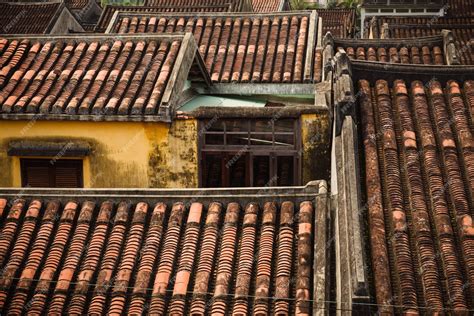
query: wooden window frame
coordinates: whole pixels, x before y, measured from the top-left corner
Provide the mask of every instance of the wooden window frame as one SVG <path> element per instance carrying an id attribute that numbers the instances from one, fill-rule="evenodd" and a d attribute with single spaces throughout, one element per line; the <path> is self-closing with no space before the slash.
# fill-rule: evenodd
<path id="1" fill-rule="evenodd" d="M 253 179 L 253 158 L 256 156 L 269 156 L 269 176 L 270 180 L 278 174 L 277 157 L 293 157 L 293 185 L 301 185 L 302 177 L 301 140 L 300 121 L 296 118 L 284 118 L 293 120 L 293 132 L 275 132 L 275 120 L 263 118 L 257 119 L 247 119 L 225 118 L 223 125 L 223 131 L 206 131 L 207 120 L 199 120 L 198 125 L 199 134 L 198 141 L 198 153 L 199 157 L 198 166 L 199 187 L 203 187 L 207 177 L 204 160 L 205 156 L 215 154 L 223 156 L 224 160 L 221 166 L 223 169 L 229 158 L 239 153 L 247 158 L 246 167 L 246 181 L 251 187 L 254 186 Z M 272 135 L 272 145 L 255 145 L 251 144 L 251 135 L 262 134 Z M 271 132 L 255 132 L 251 131 L 251 121 L 265 121 L 272 122 L 271 127 Z M 227 145 L 227 135 L 235 135 L 238 134 L 247 134 L 247 145 Z M 241 120 L 247 127 L 247 132 L 228 132 L 226 121 L 237 121 Z M 276 135 L 293 135 L 293 147 L 275 145 Z M 223 144 L 206 144 L 206 135 L 223 135 Z M 221 182 L 223 187 L 226 187 L 230 182 L 224 168 L 221 172 Z"/>
<path id="2" fill-rule="evenodd" d="M 56 184 L 55 173 L 56 168 L 60 167 L 66 163 L 70 165 L 75 164 L 78 169 L 77 182 L 79 186 L 77 188 L 84 188 L 84 168 L 82 159 L 55 159 L 53 164 L 49 163 L 55 158 L 20 158 L 20 162 L 21 182 L 22 187 L 26 187 L 28 185 L 27 180 L 27 167 L 29 167 L 36 163 L 40 166 L 48 166 L 48 177 L 49 187 L 53 188 L 57 188 Z"/>

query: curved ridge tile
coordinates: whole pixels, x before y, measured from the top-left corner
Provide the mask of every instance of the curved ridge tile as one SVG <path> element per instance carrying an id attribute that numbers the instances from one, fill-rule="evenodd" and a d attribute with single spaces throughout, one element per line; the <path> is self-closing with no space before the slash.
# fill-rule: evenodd
<path id="1" fill-rule="evenodd" d="M 296 308 L 295 315 L 310 315 L 311 313 L 310 305 L 311 295 L 311 266 L 313 250 L 312 247 L 313 221 L 313 217 L 314 209 L 312 203 L 309 201 L 301 202 L 298 217 L 297 251 L 298 260 L 296 286 Z"/>
<path id="2" fill-rule="evenodd" d="M 52 298 L 49 304 L 48 313 L 53 314 L 62 314 L 68 294 L 69 288 L 74 278 L 75 272 L 79 265 L 86 246 L 86 243 L 89 232 L 95 206 L 95 203 L 91 201 L 85 201 L 82 205 L 72 239 L 68 249 L 67 255 L 61 269 L 54 291 Z"/>
<path id="3" fill-rule="evenodd" d="M 104 201 L 101 205 L 98 215 L 96 219 L 96 224 L 94 228 L 93 233 L 88 245 L 84 260 L 79 271 L 73 293 L 68 305 L 68 314 L 74 314 L 79 315 L 84 313 L 88 291 L 91 283 L 93 280 L 93 276 L 98 268 L 102 250 L 106 242 L 107 234 L 110 220 L 112 215 L 113 207 L 113 203 L 110 201 Z"/>
<path id="4" fill-rule="evenodd" d="M 258 249 L 258 254 L 256 272 L 256 277 L 255 300 L 252 313 L 257 315 L 268 314 L 270 313 L 268 298 L 270 295 L 270 288 L 272 276 L 272 266 L 275 230 L 276 215 L 277 207 L 275 202 L 266 202 L 264 205 L 262 221 L 261 222 L 262 227 L 260 233 L 260 237 Z"/>
<path id="5" fill-rule="evenodd" d="M 42 202 L 38 200 L 34 200 L 30 202 L 24 217 L 23 222 L 18 235 L 15 239 L 12 251 L 9 254 L 8 260 L 2 270 L 2 273 L 0 277 L 0 309 L 4 309 L 7 300 L 8 292 L 19 269 L 26 255 L 26 253 L 32 240 L 33 233 L 35 229 L 39 214 L 42 206 Z"/>
<path id="6" fill-rule="evenodd" d="M 217 247 L 217 243 L 219 231 L 219 226 L 222 210 L 222 204 L 214 202 L 209 205 L 206 219 L 204 229 L 198 262 L 195 272 L 195 283 L 194 285 L 192 302 L 189 311 L 192 314 L 205 314 L 207 302 L 208 300 L 209 285 L 212 275 L 213 269 L 215 265 L 215 260 Z"/>
<path id="7" fill-rule="evenodd" d="M 33 283 L 33 279 L 40 268 L 41 263 L 46 254 L 46 250 L 48 246 L 55 224 L 58 220 L 60 203 L 57 201 L 51 201 L 47 203 L 41 222 L 40 227 L 30 251 L 29 252 L 25 267 L 24 267 L 10 303 L 8 314 L 21 314 L 25 308 L 29 290 Z"/>
<path id="8" fill-rule="evenodd" d="M 293 255 L 293 247 L 294 231 L 293 227 L 294 219 L 294 204 L 288 201 L 282 203 L 280 210 L 280 222 L 277 245 L 278 245 L 276 257 L 275 286 L 275 299 L 273 303 L 273 309 L 275 314 L 289 314 L 290 310 L 290 296 Z"/>
<path id="9" fill-rule="evenodd" d="M 109 290 L 113 284 L 113 277 L 119 263 L 122 248 L 126 238 L 127 224 L 129 220 L 131 205 L 129 202 L 124 201 L 119 203 L 114 219 L 114 225 L 107 241 L 107 245 L 103 256 L 90 303 L 89 302 L 88 314 L 103 314 L 106 308 L 105 303 L 107 299 Z"/>
<path id="10" fill-rule="evenodd" d="M 455 254 L 458 250 L 456 250 L 453 229 L 450 222 L 450 216 L 448 206 L 444 194 L 445 187 L 443 183 L 442 174 L 436 151 L 435 136 L 432 129 L 429 115 L 428 104 L 422 82 L 416 81 L 411 84 L 411 90 L 414 106 L 414 117 L 416 121 L 417 131 L 421 138 L 421 143 L 423 151 L 423 162 L 425 166 L 426 177 L 428 180 L 428 192 L 429 192 L 432 211 L 434 213 L 435 227 L 438 233 L 439 246 L 444 263 L 443 268 L 445 277 L 448 281 L 448 291 L 452 304 L 452 308 L 460 312 L 465 311 L 467 307 L 464 294 L 462 290 L 463 285 L 461 270 Z M 452 192 L 451 188 L 447 189 Z"/>
<path id="11" fill-rule="evenodd" d="M 409 313 L 418 313 L 418 300 L 416 292 L 416 283 L 413 267 L 412 256 L 409 241 L 409 233 L 406 221 L 405 209 L 403 203 L 403 198 L 402 187 L 400 183 L 400 176 L 398 154 L 398 149 L 396 141 L 395 128 L 391 116 L 392 106 L 388 84 L 386 81 L 380 80 L 376 82 L 375 91 L 375 99 L 378 105 L 378 129 L 381 133 L 383 147 L 382 147 L 384 178 L 386 182 L 384 189 L 387 195 L 389 216 L 391 220 L 390 224 L 393 236 L 392 241 L 394 251 L 395 263 L 400 289 L 400 301 L 403 306 L 403 311 Z"/>
<path id="12" fill-rule="evenodd" d="M 149 228 L 148 229 L 144 245 L 141 250 L 141 254 L 131 301 L 128 311 L 129 314 L 134 314 L 139 315 L 143 314 L 146 302 L 146 296 L 152 276 L 152 271 L 158 258 L 158 255 L 163 233 L 163 223 L 166 211 L 166 205 L 162 203 L 157 203 L 153 211 Z"/>
<path id="13" fill-rule="evenodd" d="M 185 308 L 187 291 L 190 281 L 194 266 L 194 263 L 199 239 L 201 218 L 203 210 L 203 206 L 201 203 L 193 202 L 190 208 L 185 230 L 184 234 L 183 245 L 177 268 L 172 296 L 168 309 L 168 313 L 173 314 L 184 314 Z"/>
<path id="14" fill-rule="evenodd" d="M 165 299 L 167 295 L 168 287 L 170 283 L 171 276 L 176 258 L 181 232 L 181 227 L 185 214 L 185 207 L 183 203 L 178 202 L 173 205 L 169 219 L 161 254 L 158 269 L 154 281 L 153 290 L 151 298 L 149 313 L 157 315 L 163 315 L 166 309 L 166 303 Z"/>
<path id="15" fill-rule="evenodd" d="M 74 222 L 78 206 L 78 203 L 74 202 L 69 202 L 64 206 L 57 231 L 55 233 L 54 239 L 49 248 L 47 257 L 42 269 L 30 304 L 27 309 L 27 314 L 39 315 L 43 313 L 47 307 L 47 303 L 46 301 L 49 295 L 52 283 L 55 279 L 56 272 L 61 268 L 60 263 L 67 250 L 66 247 L 73 231 Z"/>
<path id="16" fill-rule="evenodd" d="M 26 201 L 22 199 L 16 199 L 12 204 L 7 217 L 2 228 L 0 235 L 0 262 L 3 266 L 5 262 L 7 253 L 10 249 L 12 245 L 13 240 L 16 234 L 19 223 L 22 216 L 23 210 L 25 206 Z"/>
<path id="17" fill-rule="evenodd" d="M 140 202 L 136 205 L 131 224 L 120 260 L 120 264 L 115 277 L 110 304 L 108 304 L 108 315 L 121 315 L 124 311 L 127 296 L 128 288 L 130 284 L 134 267 L 136 263 L 142 241 L 148 209 L 148 205 L 144 202 Z"/>
<path id="18" fill-rule="evenodd" d="M 239 254 L 237 266 L 237 272 L 235 284 L 235 294 L 234 296 L 235 300 L 232 312 L 233 315 L 240 315 L 248 313 L 248 302 L 247 298 L 250 293 L 250 286 L 253 268 L 254 258 L 254 252 L 256 236 L 259 208 L 258 204 L 254 203 L 248 203 L 245 209 L 242 232 L 239 244 Z"/>
<path id="19" fill-rule="evenodd" d="M 239 219 L 240 207 L 237 203 L 229 203 L 227 206 L 223 229 L 216 273 L 216 283 L 211 307 L 210 308 L 210 312 L 214 315 L 226 315 L 228 307 L 227 304 L 227 299 L 229 294 L 232 275 L 232 270 L 234 266 L 234 258 L 236 250 L 237 234 L 237 227 Z"/>

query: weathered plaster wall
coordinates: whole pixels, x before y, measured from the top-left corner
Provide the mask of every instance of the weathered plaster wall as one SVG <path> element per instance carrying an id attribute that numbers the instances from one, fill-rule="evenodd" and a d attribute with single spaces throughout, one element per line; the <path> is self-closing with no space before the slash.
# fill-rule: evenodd
<path id="1" fill-rule="evenodd" d="M 11 157 L 7 155 L 8 143 L 13 140 L 50 141 L 66 142 L 73 141 L 86 141 L 91 147 L 91 154 L 84 159 L 84 186 L 94 188 L 118 188 L 123 187 L 136 188 L 159 187 L 197 187 L 197 160 L 196 123 L 192 120 L 175 121 L 172 125 L 161 123 L 121 122 L 102 122 L 20 121 L 2 121 L 2 131 L 0 135 L 0 164 L 2 168 L 2 174 L 0 178 L 0 187 L 21 186 L 20 157 Z"/>
<path id="2" fill-rule="evenodd" d="M 303 114 L 300 118 L 302 145 L 302 179 L 304 184 L 312 180 L 320 179 L 329 180 L 330 170 L 330 120 L 328 112 L 323 112 L 316 114 Z"/>
<path id="3" fill-rule="evenodd" d="M 191 119 L 174 121 L 169 130 L 168 137 L 150 137 L 150 139 L 158 140 L 152 143 L 152 150 L 150 154 L 149 169 L 151 187 L 176 187 L 191 188 L 198 187 L 198 161 L 197 132 L 197 120 Z"/>
<path id="4" fill-rule="evenodd" d="M 58 18 L 54 25 L 50 31 L 50 34 L 67 34 L 71 32 L 69 31 L 80 32 L 84 32 L 84 29 L 82 27 L 72 14 L 68 9 L 64 8 Z"/>
<path id="5" fill-rule="evenodd" d="M 88 1 L 87 5 L 83 8 L 79 10 L 70 10 L 79 17 L 77 18 L 82 22 L 97 23 L 97 21 L 102 13 L 102 9 L 96 1 L 97 0 L 88 0 Z"/>

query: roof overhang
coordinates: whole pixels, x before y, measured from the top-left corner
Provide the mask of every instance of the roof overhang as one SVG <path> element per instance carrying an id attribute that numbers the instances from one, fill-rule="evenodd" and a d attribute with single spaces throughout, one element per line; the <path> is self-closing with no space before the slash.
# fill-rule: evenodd
<path id="1" fill-rule="evenodd" d="M 288 83 L 246 83 L 215 83 L 211 85 L 194 84 L 193 86 L 200 94 L 216 94 L 223 95 L 221 94 L 240 95 L 270 95 L 285 94 L 290 95 L 294 94 L 303 95 L 314 95 L 315 91 L 315 84 L 309 83 L 296 84 Z"/>
<path id="2" fill-rule="evenodd" d="M 315 52 L 317 44 L 318 32 L 318 15 L 315 10 L 311 11 L 274 12 L 267 13 L 241 12 L 212 12 L 180 13 L 140 13 L 121 11 L 116 11 L 107 28 L 106 34 L 113 33 L 121 22 L 123 18 L 134 19 L 169 18 L 175 19 L 192 17 L 194 19 L 201 18 L 215 18 L 219 17 L 226 18 L 252 18 L 292 16 L 303 16 L 308 17 L 309 24 L 307 37 L 306 41 L 302 83 L 234 83 L 215 83 L 211 85 L 207 78 L 203 78 L 206 84 L 202 85 L 199 81 L 192 78 L 193 86 L 199 93 L 212 94 L 238 94 L 242 95 L 263 94 L 271 95 L 274 94 L 314 94 L 314 83 L 310 83 L 317 74 L 314 74 Z M 197 64 L 201 69 L 201 73 L 206 73 L 202 58 L 197 58 Z"/>
<path id="3" fill-rule="evenodd" d="M 403 47 L 409 47 L 416 46 L 414 47 L 429 46 L 433 46 L 437 45 L 443 47 L 443 35 L 441 34 L 439 35 L 413 38 L 395 39 L 349 39 L 335 38 L 333 39 L 335 48 L 342 46 L 343 48 L 350 47 L 365 47 L 363 48 L 375 47 L 379 48 L 380 47 L 387 48 L 394 47 L 398 48 Z"/>
<path id="4" fill-rule="evenodd" d="M 206 69 L 198 50 L 194 37 L 191 33 L 151 34 L 135 34 L 131 35 L 113 34 L 106 34 L 82 36 L 74 35 L 63 35 L 59 36 L 43 35 L 18 35 L 2 36 L 8 40 L 28 40 L 42 43 L 54 41 L 79 41 L 88 43 L 100 41 L 100 42 L 129 41 L 170 41 L 181 40 L 181 45 L 160 103 L 157 115 L 135 114 L 126 115 L 114 114 L 79 114 L 31 113 L 0 113 L 0 120 L 56 120 L 79 121 L 112 121 L 155 122 L 169 122 L 173 119 L 180 95 L 182 92 L 191 70 L 193 70 L 192 78 L 204 86 L 211 85 L 210 77 Z"/>
<path id="5" fill-rule="evenodd" d="M 120 11 L 122 12 L 149 13 L 153 12 L 158 13 L 169 13 L 172 9 L 177 7 L 173 5 L 159 6 L 155 6 L 139 5 L 135 6 L 115 5 L 107 4 L 104 8 L 97 23 L 95 28 L 95 32 L 102 32 L 106 31 L 108 25 L 113 18 L 115 13 Z M 232 5 L 233 4 L 229 3 L 225 5 L 202 5 L 190 6 L 186 7 L 185 12 L 203 12 L 207 11 L 212 12 L 232 12 Z"/>
<path id="6" fill-rule="evenodd" d="M 356 82 L 361 79 L 365 79 L 373 82 L 379 79 L 383 79 L 389 81 L 393 81 L 399 79 L 411 82 L 415 76 L 417 80 L 429 81 L 435 79 L 441 82 L 445 82 L 454 78 L 457 80 L 462 81 L 470 79 L 474 79 L 474 66 L 458 65 L 445 66 L 433 65 L 398 64 L 393 64 L 381 62 L 370 61 L 352 60 L 351 63 L 353 79 Z"/>

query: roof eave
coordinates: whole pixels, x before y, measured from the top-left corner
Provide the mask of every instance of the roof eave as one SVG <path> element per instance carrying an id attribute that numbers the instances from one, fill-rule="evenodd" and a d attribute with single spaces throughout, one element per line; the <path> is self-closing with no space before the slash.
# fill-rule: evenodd
<path id="1" fill-rule="evenodd" d="M 192 33 L 185 33 L 181 46 L 175 61 L 174 66 L 161 100 L 158 111 L 159 115 L 163 117 L 167 117 L 171 119 L 174 115 L 177 108 L 179 97 L 183 90 L 185 82 L 188 77 L 193 62 L 197 62 L 202 76 L 207 86 L 210 86 L 210 76 L 206 69 L 198 51 L 198 48 Z"/>
<path id="2" fill-rule="evenodd" d="M 388 81 L 392 81 L 399 79 L 410 82 L 415 76 L 417 80 L 430 80 L 435 79 L 441 82 L 447 81 L 455 78 L 461 81 L 474 79 L 474 65 L 428 65 L 406 64 L 397 64 L 374 61 L 351 60 L 351 64 L 354 71 L 353 76 L 356 83 L 360 79 L 374 80 L 383 79 Z"/>

